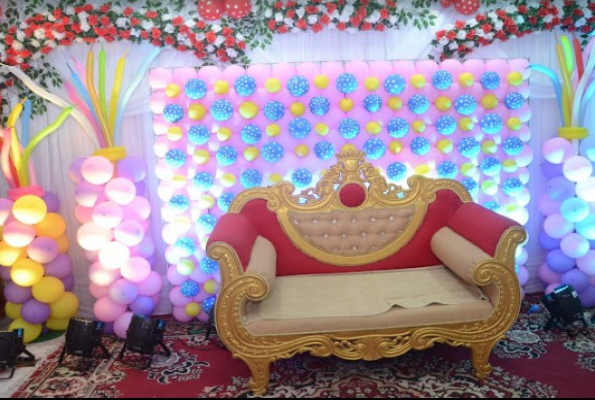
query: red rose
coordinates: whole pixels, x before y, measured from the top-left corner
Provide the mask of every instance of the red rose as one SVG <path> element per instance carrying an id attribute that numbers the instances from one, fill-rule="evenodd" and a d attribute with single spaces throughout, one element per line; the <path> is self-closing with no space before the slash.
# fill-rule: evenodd
<path id="1" fill-rule="evenodd" d="M 277 33 L 283 34 L 288 32 L 289 30 L 287 26 L 285 25 L 283 25 L 278 28 L 277 29 Z"/>
<path id="2" fill-rule="evenodd" d="M 586 25 L 581 28 L 581 32 L 586 33 L 591 33 L 592 31 L 592 27 L 588 25 Z"/>
<path id="3" fill-rule="evenodd" d="M 226 56 L 226 50 L 224 49 L 218 49 L 216 53 L 218 57 L 221 57 Z"/>
<path id="4" fill-rule="evenodd" d="M 538 20 L 536 16 L 533 16 L 529 18 L 529 23 L 532 25 L 536 25 L 538 24 Z"/>
<path id="5" fill-rule="evenodd" d="M 84 38 L 84 41 L 89 44 L 92 44 L 96 42 L 96 39 L 95 38 L 91 38 L 87 37 L 88 38 Z"/>
<path id="6" fill-rule="evenodd" d="M 236 41 L 234 37 L 232 36 L 228 36 L 225 41 L 225 45 L 228 47 L 233 47 L 236 43 Z"/>
<path id="7" fill-rule="evenodd" d="M 275 30 L 276 22 L 275 20 L 269 20 L 267 25 L 269 29 L 269 30 L 273 31 Z"/>
<path id="8" fill-rule="evenodd" d="M 215 42 L 217 37 L 216 33 L 214 31 L 210 31 L 206 33 L 206 39 L 209 44 L 211 44 Z"/>
<path id="9" fill-rule="evenodd" d="M 184 18 L 180 16 L 178 16 L 172 19 L 172 25 L 175 26 L 180 26 L 184 24 Z"/>
<path id="10" fill-rule="evenodd" d="M 200 59 L 202 59 L 206 58 L 207 55 L 206 54 L 204 51 L 198 51 L 196 52 L 195 53 L 196 57 Z"/>
<path id="11" fill-rule="evenodd" d="M 84 11 L 86 11 L 88 13 L 92 11 L 93 11 L 94 7 L 92 4 L 85 4 L 83 7 Z"/>
<path id="12" fill-rule="evenodd" d="M 205 22 L 201 20 L 196 23 L 196 27 L 199 29 L 205 29 L 206 25 L 206 23 Z"/>
<path id="13" fill-rule="evenodd" d="M 246 44 L 245 41 L 241 41 L 237 42 L 237 47 L 242 50 L 244 50 L 246 48 Z"/>
<path id="14" fill-rule="evenodd" d="M 274 4 L 274 8 L 278 10 L 283 8 L 283 3 L 282 1 L 278 1 Z"/>
<path id="15" fill-rule="evenodd" d="M 481 25 L 481 29 L 486 33 L 490 33 L 493 29 L 493 27 L 491 25 L 486 23 L 486 24 Z"/>
<path id="16" fill-rule="evenodd" d="M 105 13 L 106 13 L 110 10 L 111 6 L 111 4 L 110 3 L 106 3 L 99 8 L 100 12 Z"/>
<path id="17" fill-rule="evenodd" d="M 512 19 L 509 19 L 504 25 L 504 27 L 508 32 L 512 34 L 516 34 L 519 30 L 518 26 L 516 25 Z"/>
<path id="18" fill-rule="evenodd" d="M 501 18 L 506 18 L 507 16 L 507 15 L 506 11 L 505 11 L 501 9 L 500 9 L 496 11 L 496 14 Z"/>
<path id="19" fill-rule="evenodd" d="M 186 35 L 190 32 L 190 28 L 188 26 L 184 25 L 182 25 L 181 27 L 180 25 L 179 32 L 182 34 Z"/>
<path id="20" fill-rule="evenodd" d="M 25 63 L 22 63 L 21 62 L 20 67 L 23 71 L 30 69 L 31 66 L 29 64 Z M 11 79 L 11 84 L 9 85 L 7 81 L 7 87 L 12 87 L 14 84 L 12 80 Z M 10 64 L 14 65 L 14 61 Z"/>
<path id="21" fill-rule="evenodd" d="M 294 1 L 288 1 L 285 6 L 285 8 L 292 8 L 296 6 L 296 2 Z"/>
<path id="22" fill-rule="evenodd" d="M 377 29 L 375 30 L 381 32 L 385 31 L 386 28 L 385 25 L 381 24 L 377 24 L 375 29 Z"/>
<path id="23" fill-rule="evenodd" d="M 133 12 L 134 11 L 133 8 L 129 7 L 126 7 L 123 11 L 124 16 L 129 17 Z"/>
<path id="24" fill-rule="evenodd" d="M 222 32 L 222 35 L 225 36 L 229 36 L 233 34 L 233 29 L 229 28 L 230 27 L 225 27 Z"/>
<path id="25" fill-rule="evenodd" d="M 360 2 L 362 6 L 368 6 L 369 4 L 369 0 L 361 0 Z"/>
<path id="26" fill-rule="evenodd" d="M 562 24 L 568 26 L 573 25 L 574 20 L 573 19 L 571 16 L 567 16 L 562 22 Z"/>
<path id="27" fill-rule="evenodd" d="M 164 39 L 164 43 L 167 45 L 171 46 L 175 44 L 175 40 L 174 38 L 170 36 L 166 36 Z"/>
<path id="28" fill-rule="evenodd" d="M 456 31 L 452 30 L 446 34 L 446 38 L 450 41 L 454 40 L 455 39 L 457 35 Z"/>
<path id="29" fill-rule="evenodd" d="M 100 21 L 102 25 L 109 25 L 111 21 L 110 20 L 108 16 L 105 16 L 101 17 Z"/>
<path id="30" fill-rule="evenodd" d="M 163 45 L 161 41 L 156 39 L 153 39 L 150 43 L 156 47 L 162 47 L 162 45 Z"/>
<path id="31" fill-rule="evenodd" d="M 302 30 L 306 30 L 308 26 L 307 27 L 307 22 L 303 19 L 301 19 L 297 21 L 296 26 L 297 27 Z"/>
<path id="32" fill-rule="evenodd" d="M 150 10 L 145 13 L 145 16 L 150 19 L 154 19 L 154 18 L 158 17 L 158 13 Z"/>
<path id="33" fill-rule="evenodd" d="M 550 14 L 550 12 L 547 8 L 543 7 L 541 7 L 538 11 L 538 16 L 542 18 L 543 18 Z"/>
<path id="34" fill-rule="evenodd" d="M 82 32 L 81 25 L 80 27 L 80 23 L 73 23 L 71 26 L 72 31 L 78 34 Z"/>
<path id="35" fill-rule="evenodd" d="M 319 10 L 317 6 L 307 6 L 305 9 L 306 13 L 311 14 L 317 14 Z"/>
<path id="36" fill-rule="evenodd" d="M 389 18 L 389 10 L 385 8 L 383 8 L 379 10 L 380 16 L 382 19 L 386 19 Z"/>
<path id="37" fill-rule="evenodd" d="M 325 5 L 328 13 L 331 14 L 337 9 L 337 5 L 333 3 L 326 3 Z"/>
<path id="38" fill-rule="evenodd" d="M 161 37 L 161 31 L 157 28 L 152 28 L 151 33 L 151 35 L 153 39 L 157 39 Z"/>
<path id="39" fill-rule="evenodd" d="M 292 10 L 288 10 L 286 14 L 286 18 L 293 19 L 294 19 L 294 18 L 296 14 L 295 10 L 291 9 Z"/>
<path id="40" fill-rule="evenodd" d="M 123 30 L 119 32 L 119 36 L 123 39 L 126 40 L 130 39 L 131 35 L 131 31 L 129 30 Z"/>
<path id="41" fill-rule="evenodd" d="M 367 11 L 365 7 L 364 9 L 363 7 L 359 9 L 358 9 L 356 13 L 357 17 L 363 20 L 367 15 Z"/>
<path id="42" fill-rule="evenodd" d="M 328 15 L 329 14 L 323 14 L 321 18 L 320 17 L 320 22 L 324 25 L 328 25 L 330 23 L 331 19 Z"/>
<path id="43" fill-rule="evenodd" d="M 386 2 L 386 6 L 390 8 L 396 8 L 397 4 L 397 2 L 391 0 L 387 0 Z"/>
<path id="44" fill-rule="evenodd" d="M 189 49 L 184 45 L 179 45 L 175 48 L 179 51 L 181 52 L 185 52 Z"/>
<path id="45" fill-rule="evenodd" d="M 147 40 L 149 38 L 149 34 L 148 32 L 143 30 L 143 31 L 140 32 L 140 34 L 141 38 Z"/>
<path id="46" fill-rule="evenodd" d="M 55 19 L 59 19 L 62 15 L 62 10 L 60 9 L 54 9 L 52 13 Z"/>
<path id="47" fill-rule="evenodd" d="M 460 30 L 464 28 L 465 24 L 465 22 L 460 20 L 457 20 L 455 23 L 455 29 Z"/>
<path id="48" fill-rule="evenodd" d="M 130 20 L 131 25 L 134 26 L 138 25 L 140 24 L 140 20 L 134 17 L 133 16 Z"/>
<path id="49" fill-rule="evenodd" d="M 360 18 L 356 17 L 352 17 L 351 19 L 350 17 L 350 22 L 353 27 L 358 28 L 360 28 L 359 27 L 361 23 L 362 22 Z"/>
<path id="50" fill-rule="evenodd" d="M 68 46 L 72 45 L 73 42 L 72 39 L 63 39 L 59 41 L 58 44 L 64 46 Z"/>
<path id="51" fill-rule="evenodd" d="M 371 30 L 372 26 L 370 23 L 366 22 L 359 28 L 363 31 L 366 31 Z"/>
<path id="52" fill-rule="evenodd" d="M 341 22 L 337 24 L 337 29 L 340 31 L 344 31 L 346 28 L 346 24 L 343 22 Z"/>
<path id="53" fill-rule="evenodd" d="M 312 26 L 312 31 L 316 33 L 322 30 L 323 29 L 323 25 L 321 23 L 317 23 Z"/>
<path id="54" fill-rule="evenodd" d="M 475 38 L 476 32 L 474 29 L 470 30 L 466 35 L 466 39 L 469 40 L 473 40 Z"/>
<path id="55" fill-rule="evenodd" d="M 445 30 L 441 30 L 437 32 L 436 33 L 436 40 L 440 40 L 441 39 L 445 36 L 446 32 Z"/>
<path id="56" fill-rule="evenodd" d="M 97 15 L 89 15 L 88 17 L 88 21 L 90 26 L 93 26 L 97 25 L 98 19 Z"/>

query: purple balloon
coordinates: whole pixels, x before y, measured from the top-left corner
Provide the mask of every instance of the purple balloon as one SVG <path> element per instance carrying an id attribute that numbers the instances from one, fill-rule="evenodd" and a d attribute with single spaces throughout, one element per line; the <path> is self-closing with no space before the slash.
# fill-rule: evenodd
<path id="1" fill-rule="evenodd" d="M 558 177 L 563 175 L 563 164 L 553 164 L 547 161 L 545 161 L 542 165 L 541 167 L 543 174 L 546 178 L 548 180 Z"/>
<path id="2" fill-rule="evenodd" d="M 72 261 L 68 255 L 64 254 L 59 254 L 55 260 L 45 265 L 45 276 L 52 276 L 57 278 L 62 279 L 72 274 L 73 268 Z"/>
<path id="3" fill-rule="evenodd" d="M 549 284 L 553 283 L 560 282 L 561 276 L 562 275 L 550 269 L 548 265 L 544 263 L 540 265 L 538 274 L 541 280 L 547 284 Z"/>
<path id="4" fill-rule="evenodd" d="M 48 212 L 57 213 L 59 213 L 60 207 L 60 201 L 56 194 L 49 192 L 46 191 L 44 195 L 42 198 L 45 202 L 47 206 Z"/>
<path id="5" fill-rule="evenodd" d="M 546 262 L 549 267 L 554 271 L 559 273 L 563 273 L 572 269 L 575 265 L 575 259 L 571 258 L 566 255 L 559 249 L 556 249 L 549 252 L 546 257 Z"/>
<path id="6" fill-rule="evenodd" d="M 155 308 L 155 304 L 151 298 L 146 296 L 139 296 L 130 306 L 131 311 L 135 314 L 142 315 L 146 317 L 150 316 L 153 312 Z"/>
<path id="7" fill-rule="evenodd" d="M 50 316 L 51 312 L 50 306 L 48 304 L 42 303 L 35 299 L 30 299 L 24 303 L 21 312 L 22 319 L 31 324 L 40 324 L 46 322 Z"/>
<path id="8" fill-rule="evenodd" d="M 147 174 L 147 168 L 146 164 L 144 160 L 137 157 L 128 157 L 118 162 L 116 169 L 117 177 L 122 177 L 130 180 L 133 182 L 139 182 L 146 178 Z"/>
<path id="9" fill-rule="evenodd" d="M 135 184 L 137 191 L 137 196 L 144 196 L 146 192 L 146 185 L 145 181 L 140 181 L 142 182 L 135 182 Z"/>
<path id="10" fill-rule="evenodd" d="M 137 286 L 133 283 L 125 279 L 119 279 L 113 283 L 110 287 L 109 293 L 108 297 L 117 304 L 122 305 L 128 305 L 137 299 L 139 293 L 138 292 Z"/>
<path id="11" fill-rule="evenodd" d="M 69 275 L 64 278 L 62 278 L 62 282 L 63 282 L 65 287 L 65 291 L 72 291 L 74 288 L 75 284 L 75 280 L 73 275 Z"/>
<path id="12" fill-rule="evenodd" d="M 4 293 L 6 300 L 12 303 L 19 304 L 23 303 L 32 298 L 32 287 L 22 287 L 13 282 L 9 282 L 5 288 Z"/>
<path id="13" fill-rule="evenodd" d="M 579 269 L 577 268 L 573 268 L 562 275 L 561 280 L 563 284 L 571 285 L 577 292 L 581 292 L 586 290 L 589 285 L 589 276 Z"/>
<path id="14" fill-rule="evenodd" d="M 595 307 L 595 286 L 587 286 L 589 287 L 585 290 L 579 293 L 579 297 L 583 306 L 587 308 Z"/>
<path id="15" fill-rule="evenodd" d="M 9 282 L 11 281 L 11 277 L 10 272 L 11 267 L 3 266 L 0 265 L 0 278 L 5 282 Z"/>
<path id="16" fill-rule="evenodd" d="M 543 231 L 542 230 L 539 234 L 539 242 L 541 246 L 544 250 L 552 250 L 560 248 L 561 239 L 559 239 L 553 238 Z"/>
<path id="17" fill-rule="evenodd" d="M 112 322 L 108 322 L 106 323 L 105 324 L 104 333 L 109 335 L 114 334 L 114 323 Z"/>
<path id="18" fill-rule="evenodd" d="M 80 183 L 83 179 L 82 172 L 82 165 L 86 159 L 87 158 L 78 158 L 72 162 L 69 168 L 69 175 L 72 181 L 76 183 Z"/>

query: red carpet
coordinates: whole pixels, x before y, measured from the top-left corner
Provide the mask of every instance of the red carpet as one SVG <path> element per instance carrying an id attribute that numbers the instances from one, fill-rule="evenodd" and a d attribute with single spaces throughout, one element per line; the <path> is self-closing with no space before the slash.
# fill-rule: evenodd
<path id="1" fill-rule="evenodd" d="M 595 327 L 571 340 L 562 331 L 544 332 L 542 328 L 547 318 L 547 312 L 528 316 L 524 312 L 509 333 L 509 340 L 501 342 L 490 358 L 495 371 L 481 384 L 474 378 L 467 349 L 438 346 L 423 352 L 411 352 L 399 358 L 374 362 L 349 362 L 334 358 L 322 359 L 304 355 L 276 362 L 273 366 L 269 397 L 348 397 L 380 397 L 385 398 L 418 397 L 517 397 L 595 397 Z M 152 369 L 144 370 L 130 365 L 135 355 L 129 353 L 122 363 L 113 359 L 97 361 L 88 373 L 81 372 L 77 357 L 68 357 L 63 365 L 57 365 L 58 352 L 42 362 L 29 381 L 13 394 L 15 398 L 38 397 L 148 397 L 251 397 L 247 387 L 249 376 L 248 370 L 242 362 L 233 359 L 228 351 L 218 346 L 216 339 L 208 342 L 204 341 L 204 328 L 200 325 L 185 325 L 169 323 L 165 344 L 173 351 L 171 357 L 155 356 Z M 117 354 L 123 342 L 105 338 L 105 343 L 112 353 Z"/>

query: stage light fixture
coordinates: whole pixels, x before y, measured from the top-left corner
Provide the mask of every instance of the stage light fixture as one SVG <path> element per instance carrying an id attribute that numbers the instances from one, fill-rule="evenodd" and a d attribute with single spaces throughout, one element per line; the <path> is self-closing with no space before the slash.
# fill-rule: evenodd
<path id="1" fill-rule="evenodd" d="M 102 342 L 102 338 L 105 328 L 105 323 L 100 321 L 91 321 L 79 318 L 72 318 L 69 322 L 66 334 L 66 343 L 62 351 L 58 362 L 61 363 L 67 355 L 72 355 L 82 357 L 87 360 L 87 368 L 91 365 L 95 355 L 95 351 L 98 347 L 103 354 L 104 359 L 112 357 L 109 352 Z"/>
<path id="2" fill-rule="evenodd" d="M 569 336 L 575 336 L 585 330 L 588 324 L 585 319 L 584 310 L 579 296 L 574 288 L 570 285 L 561 285 L 552 292 L 543 296 L 541 300 L 544 305 L 550 314 L 550 318 L 544 328 L 546 331 L 550 329 L 555 325 L 565 330 Z M 579 328 L 575 325 L 578 322 L 583 326 Z"/>
<path id="3" fill-rule="evenodd" d="M 149 359 L 146 368 L 150 368 L 152 361 L 152 357 L 155 353 L 155 347 L 160 346 L 167 357 L 171 356 L 171 353 L 163 341 L 163 336 L 166 326 L 165 321 L 158 319 L 151 319 L 138 315 L 134 315 L 131 320 L 127 333 L 125 343 L 119 355 L 119 360 L 122 360 L 125 352 L 128 351 L 139 353 L 142 355 L 148 355 Z"/>
<path id="4" fill-rule="evenodd" d="M 28 351 L 23 343 L 24 329 L 16 329 L 12 331 L 0 331 L 0 371 L 10 370 L 9 376 L 1 378 L 0 379 L 11 379 L 14 375 L 18 363 L 35 363 L 35 356 Z M 25 357 L 20 356 L 25 353 Z"/>

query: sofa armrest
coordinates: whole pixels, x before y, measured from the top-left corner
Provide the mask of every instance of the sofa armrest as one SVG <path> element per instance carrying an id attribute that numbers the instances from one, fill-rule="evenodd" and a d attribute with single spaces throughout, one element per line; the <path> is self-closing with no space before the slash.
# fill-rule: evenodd
<path id="1" fill-rule="evenodd" d="M 233 248 L 238 256 L 244 270 L 246 269 L 250 261 L 254 246 L 258 235 L 252 224 L 248 218 L 242 214 L 224 214 L 218 221 L 208 240 L 207 247 L 216 242 L 222 242 L 227 244 Z"/>
<path id="2" fill-rule="evenodd" d="M 266 282 L 267 288 L 265 298 L 271 293 L 274 288 L 274 284 L 276 276 L 276 259 L 277 257 L 275 248 L 270 241 L 261 236 L 258 236 L 255 241 L 251 256 L 250 261 L 246 270 L 246 274 L 253 274 L 258 276 Z"/>

